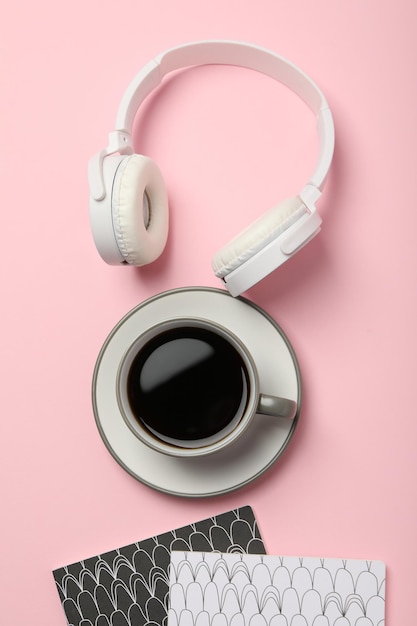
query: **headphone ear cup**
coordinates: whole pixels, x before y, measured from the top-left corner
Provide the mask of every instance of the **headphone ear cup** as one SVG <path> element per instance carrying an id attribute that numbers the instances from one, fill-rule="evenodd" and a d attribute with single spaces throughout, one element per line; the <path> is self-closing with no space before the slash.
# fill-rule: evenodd
<path id="1" fill-rule="evenodd" d="M 236 236 L 213 257 L 212 266 L 216 276 L 222 278 L 242 265 L 279 236 L 293 224 L 303 215 L 308 212 L 306 207 L 299 197 L 291 197 L 282 202 L 263 215 Z"/>
<path id="2" fill-rule="evenodd" d="M 140 266 L 150 263 L 160 256 L 166 244 L 168 233 L 168 202 L 166 190 L 161 172 L 154 161 L 143 155 L 133 154 L 122 158 L 117 168 L 114 178 L 111 197 L 113 226 L 118 247 L 125 261 L 129 264 Z"/>

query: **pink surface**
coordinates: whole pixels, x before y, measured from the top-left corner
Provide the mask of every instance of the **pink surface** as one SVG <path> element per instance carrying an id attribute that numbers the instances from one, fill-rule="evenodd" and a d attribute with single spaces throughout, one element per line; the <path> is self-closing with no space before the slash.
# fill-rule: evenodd
<path id="1" fill-rule="evenodd" d="M 2 624 L 66 624 L 50 570 L 54 568 L 247 503 L 253 507 L 269 553 L 379 559 L 387 563 L 387 625 L 415 625 L 417 421 L 415 409 L 417 220 L 414 197 L 417 94 L 415 76 L 417 11 L 413 2 L 304 0 L 285 3 L 269 0 L 233 2 L 176 0 L 59 3 L 42 0 L 34 3 L 17 1 L 4 8 L 0 28 L 1 66 L 2 285 L 1 365 L 1 570 Z M 197 285 L 218 286 L 210 267 L 211 255 L 244 225 L 304 183 L 315 157 L 315 127 L 306 108 L 272 81 L 246 71 L 228 68 L 203 68 L 185 72 L 161 88 L 138 120 L 137 149 L 155 157 L 164 173 L 171 201 L 171 237 L 164 257 L 146 270 L 107 267 L 96 254 L 89 229 L 86 165 L 89 157 L 106 144 L 124 88 L 144 63 L 170 46 L 203 38 L 241 39 L 268 47 L 297 63 L 322 86 L 334 113 L 337 142 L 334 164 L 320 208 L 325 223 L 320 236 L 278 272 L 246 294 L 280 322 L 297 352 L 304 381 L 304 404 L 298 431 L 283 457 L 260 479 L 240 491 L 217 498 L 190 501 L 153 491 L 126 474 L 107 453 L 94 424 L 90 395 L 92 370 L 99 350 L 109 331 L 128 310 L 151 295 L 179 286 Z"/>

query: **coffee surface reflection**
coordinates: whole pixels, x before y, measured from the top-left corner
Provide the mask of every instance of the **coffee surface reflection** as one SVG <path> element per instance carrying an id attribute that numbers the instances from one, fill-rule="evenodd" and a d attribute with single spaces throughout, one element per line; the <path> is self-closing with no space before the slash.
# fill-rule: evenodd
<path id="1" fill-rule="evenodd" d="M 146 343 L 133 360 L 127 380 L 127 391 L 130 407 L 136 419 L 157 436 L 187 441 L 204 439 L 217 434 L 235 420 L 239 420 L 245 409 L 248 397 L 248 375 L 243 360 L 231 344 L 220 335 L 204 328 L 194 327 L 180 327 L 166 330 Z"/>

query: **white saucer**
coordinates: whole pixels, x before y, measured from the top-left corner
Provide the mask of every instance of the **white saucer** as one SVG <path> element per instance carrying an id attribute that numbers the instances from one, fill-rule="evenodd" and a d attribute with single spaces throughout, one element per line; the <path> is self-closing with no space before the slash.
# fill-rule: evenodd
<path id="1" fill-rule="evenodd" d="M 164 292 L 142 303 L 127 314 L 116 326 L 105 341 L 97 360 L 93 378 L 93 407 L 98 428 L 105 444 L 116 461 L 130 474 L 143 483 L 159 491 L 186 497 L 206 497 L 230 492 L 247 484 L 262 474 L 276 461 L 288 444 L 296 428 L 301 400 L 301 382 L 298 364 L 290 343 L 277 323 L 260 308 L 243 298 L 234 298 L 224 291 L 210 288 L 187 288 Z M 246 432 L 226 450 L 195 459 L 184 459 L 167 456 L 151 449 L 136 438 L 126 424 L 119 410 L 116 394 L 116 376 L 121 359 L 137 336 L 156 323 L 175 317 L 185 317 L 196 316 L 214 321 L 229 329 L 240 338 L 252 354 L 258 369 L 261 391 L 297 401 L 299 409 L 296 418 L 292 420 L 256 415 Z"/>

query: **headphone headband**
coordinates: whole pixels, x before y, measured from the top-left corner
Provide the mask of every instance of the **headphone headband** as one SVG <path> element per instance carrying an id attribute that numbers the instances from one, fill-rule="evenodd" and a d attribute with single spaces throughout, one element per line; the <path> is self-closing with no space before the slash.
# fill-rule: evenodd
<path id="1" fill-rule="evenodd" d="M 312 79 L 293 63 L 269 50 L 250 44 L 233 41 L 217 41 L 213 40 L 191 43 L 172 48 L 159 55 L 145 66 L 131 82 L 124 94 L 120 104 L 116 120 L 116 129 L 127 132 L 131 136 L 135 116 L 140 106 L 148 95 L 159 86 L 165 76 L 174 71 L 193 66 L 216 64 L 221 65 L 232 65 L 253 70 L 266 75 L 286 86 L 303 100 L 317 117 L 319 140 L 319 158 L 315 170 L 307 183 L 321 190 L 332 160 L 334 141 L 333 121 L 327 101 L 323 93 Z"/>
<path id="2" fill-rule="evenodd" d="M 116 153 L 133 154 L 132 136 L 133 122 L 140 106 L 150 93 L 160 85 L 165 76 L 177 70 L 200 65 L 233 65 L 253 70 L 269 76 L 287 87 L 302 99 L 317 117 L 317 126 L 319 138 L 319 156 L 314 170 L 306 184 L 321 191 L 327 176 L 333 156 L 334 144 L 334 128 L 332 115 L 323 92 L 309 76 L 293 63 L 272 51 L 262 47 L 238 41 L 210 40 L 185 44 L 165 51 L 144 66 L 131 82 L 123 95 L 116 118 L 116 130 L 109 134 L 109 146 L 100 152 L 90 164 L 91 193 L 96 200 L 100 200 L 105 192 L 103 183 L 102 162 L 105 156 Z"/>
<path id="3" fill-rule="evenodd" d="M 174 71 L 193 66 L 214 64 L 223 65 L 232 65 L 253 70 L 271 77 L 286 86 L 303 100 L 316 116 L 319 140 L 319 154 L 315 169 L 306 184 L 321 191 L 332 161 L 334 146 L 334 130 L 333 119 L 325 96 L 315 82 L 304 72 L 294 64 L 283 57 L 267 49 L 250 44 L 236 41 L 209 40 L 185 44 L 172 48 L 157 56 L 141 69 L 131 82 L 123 95 L 116 118 L 116 130 L 110 133 L 109 146 L 96 157 L 96 161 L 90 162 L 90 174 L 92 196 L 97 200 L 101 199 L 105 193 L 102 172 L 102 159 L 112 153 L 133 154 L 132 135 L 133 124 L 138 109 L 149 94 L 160 85 L 164 77 Z"/>
<path id="4" fill-rule="evenodd" d="M 183 45 L 169 49 L 148 63 L 133 79 L 124 94 L 118 112 L 116 124 L 116 129 L 124 129 L 131 132 L 135 114 L 144 100 L 162 81 L 165 76 L 171 72 L 193 66 L 206 65 L 231 65 L 249 69 L 262 73 L 285 85 L 299 96 L 317 116 L 324 109 L 329 108 L 324 95 L 315 83 L 300 69 L 294 64 L 269 50 L 247 43 L 228 41 L 203 41 Z"/>

